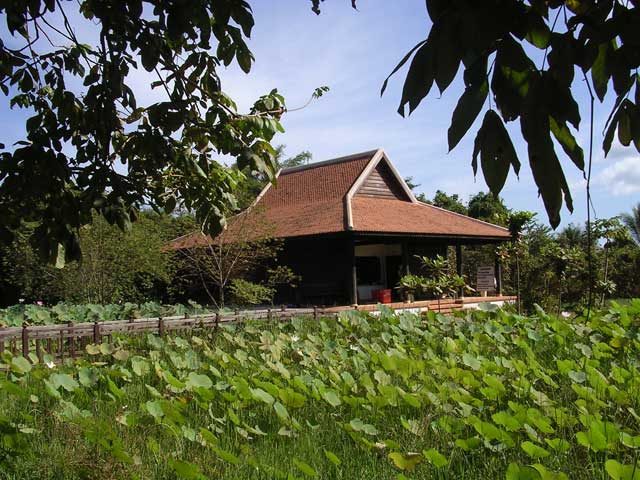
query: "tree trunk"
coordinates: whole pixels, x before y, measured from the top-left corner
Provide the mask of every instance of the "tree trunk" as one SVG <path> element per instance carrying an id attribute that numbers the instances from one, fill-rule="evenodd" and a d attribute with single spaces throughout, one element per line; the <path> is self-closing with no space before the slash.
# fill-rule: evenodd
<path id="1" fill-rule="evenodd" d="M 516 252 L 516 280 L 517 296 L 518 314 L 521 315 L 522 313 L 521 299 L 520 282 L 520 269 L 519 254 L 520 253 Z"/>

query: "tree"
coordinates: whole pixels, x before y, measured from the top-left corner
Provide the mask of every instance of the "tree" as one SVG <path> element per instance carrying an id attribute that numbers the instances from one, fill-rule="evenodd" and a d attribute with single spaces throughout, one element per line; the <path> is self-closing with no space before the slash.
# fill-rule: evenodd
<path id="1" fill-rule="evenodd" d="M 603 304 L 606 296 L 615 292 L 616 286 L 609 279 L 610 271 L 609 264 L 610 254 L 610 250 L 616 247 L 624 246 L 631 241 L 628 229 L 621 222 L 619 216 L 607 219 L 599 219 L 592 225 L 592 237 L 597 241 L 603 241 L 602 249 L 604 258 L 602 276 L 597 282 L 601 295 L 601 304 Z"/>
<path id="2" fill-rule="evenodd" d="M 413 112 L 436 84 L 441 93 L 450 87 L 462 63 L 465 88 L 454 110 L 448 133 L 449 151 L 455 148 L 489 101 L 482 124 L 475 137 L 472 166 L 475 174 L 479 163 L 490 191 L 496 195 L 502 190 L 511 167 L 517 175 L 521 166 L 504 122 L 519 120 L 521 133 L 528 147 L 529 164 L 552 226 L 558 227 L 563 200 L 568 210 L 573 211 L 573 202 L 561 163 L 555 151 L 554 139 L 578 169 L 590 179 L 591 168 L 585 169 L 584 154 L 571 129 L 578 131 L 584 113 L 574 98 L 576 84 L 585 85 L 592 100 L 586 114 L 591 120 L 590 132 L 593 132 L 593 103 L 595 98 L 604 102 L 611 82 L 616 100 L 604 127 L 603 149 L 606 155 L 611 147 L 616 130 L 621 144 L 628 147 L 632 142 L 640 152 L 640 77 L 636 70 L 640 65 L 639 14 L 637 1 L 605 0 L 490 0 L 481 2 L 426 0 L 427 12 L 433 24 L 427 38 L 419 43 L 405 56 L 391 73 L 390 77 L 412 58 L 403 88 L 398 113 Z M 635 99 L 631 100 L 630 93 L 635 84 Z M 388 79 L 381 86 L 384 94 Z M 574 67 L 579 69 L 576 79 Z"/>
<path id="3" fill-rule="evenodd" d="M 226 302 L 226 292 L 234 279 L 250 280 L 261 269 L 266 269 L 269 263 L 274 261 L 282 247 L 282 240 L 273 238 L 273 229 L 259 208 L 250 208 L 233 218 L 228 229 L 223 234 L 212 237 L 199 231 L 193 234 L 194 241 L 187 246 L 178 249 L 176 253 L 182 260 L 181 273 L 188 279 L 195 279 L 203 288 L 210 302 L 220 308 L 224 307 Z M 235 286 L 233 291 L 237 294 Z"/>
<path id="4" fill-rule="evenodd" d="M 26 225 L 14 234 L 14 242 L 0 249 L 0 271 L 3 284 L 0 293 L 0 304 L 14 304 L 21 298 L 28 304 L 39 300 L 49 303 L 61 301 L 76 303 L 96 303 L 141 302 L 150 300 L 167 301 L 175 267 L 170 256 L 163 251 L 164 243 L 194 227 L 192 219 L 186 215 L 177 216 L 159 215 L 146 209 L 128 232 L 124 232 L 115 225 L 109 225 L 102 217 L 95 215 L 92 223 L 81 228 L 79 234 L 80 245 L 84 253 L 82 260 L 69 262 L 64 269 L 57 269 L 41 260 L 29 240 L 31 233 Z"/>
<path id="5" fill-rule="evenodd" d="M 520 257 L 525 254 L 525 244 L 523 240 L 523 234 L 529 226 L 533 223 L 536 213 L 527 211 L 518 211 L 508 213 L 507 224 L 512 237 L 511 242 L 499 247 L 497 253 L 503 264 L 505 259 L 511 257 L 515 258 L 514 266 L 515 272 L 513 272 L 512 278 L 515 277 L 515 287 L 517 296 L 518 308 L 518 312 L 521 313 L 522 307 L 521 297 L 520 264 Z"/>
<path id="6" fill-rule="evenodd" d="M 469 214 L 468 213 L 468 209 L 462 202 L 457 194 L 449 195 L 444 192 L 440 190 L 437 190 L 432 200 L 425 202 L 435 206 L 451 211 L 465 215 Z"/>
<path id="7" fill-rule="evenodd" d="M 279 121 L 286 108 L 283 98 L 275 89 L 257 99 L 247 114 L 238 113 L 235 102 L 223 92 L 219 68 L 235 62 L 248 74 L 254 59 L 245 42 L 255 24 L 250 6 L 245 0 L 140 0 L 104 2 L 63 2 L 52 0 L 0 2 L 0 12 L 5 19 L 11 42 L 0 39 L 0 89 L 13 106 L 27 109 L 32 114 L 26 123 L 27 137 L 12 149 L 0 144 L 0 239 L 9 243 L 22 221 L 38 223 L 33 235 L 42 255 L 62 266 L 64 260 L 80 259 L 79 228 L 92 222 L 94 211 L 122 229 L 128 229 L 143 205 L 170 213 L 179 204 L 192 211 L 204 231 L 216 235 L 225 225 L 225 216 L 237 209 L 234 192 L 240 179 L 236 170 L 227 168 L 216 159 L 224 154 L 236 157 L 240 171 L 248 167 L 272 179 L 277 167 L 270 142 L 276 132 L 284 131 Z M 141 106 L 128 79 L 141 68 L 156 77 L 150 86 L 159 91 L 160 100 Z M 97 41 L 91 44 L 87 32 L 96 34 Z M 326 91 L 321 88 L 315 91 L 312 99 Z M 76 6 L 75 17 L 69 10 Z"/>
<path id="8" fill-rule="evenodd" d="M 309 151 L 305 150 L 297 154 L 292 157 L 284 158 L 284 150 L 287 146 L 282 145 L 278 146 L 282 148 L 280 152 L 276 147 L 276 162 L 279 168 L 291 168 L 304 165 L 308 165 L 311 160 L 313 156 Z"/>
<path id="9" fill-rule="evenodd" d="M 140 303 L 152 299 L 159 299 L 161 290 L 171 281 L 174 267 L 168 254 L 164 252 L 164 244 L 169 238 L 170 232 L 163 226 L 160 217 L 153 212 L 144 211 L 129 232 L 122 232 L 116 225 L 111 225 L 97 214 L 92 223 L 80 229 L 80 245 L 83 252 L 82 260 L 71 262 L 66 268 L 59 270 L 56 285 L 62 299 L 74 303 L 91 303 L 106 304 L 126 302 Z"/>
<path id="10" fill-rule="evenodd" d="M 497 197 L 491 193 L 479 192 L 471 197 L 468 203 L 468 215 L 474 218 L 490 222 L 495 224 L 507 226 L 509 211 L 500 197 Z"/>
<path id="11" fill-rule="evenodd" d="M 636 244 L 640 245 L 640 202 L 634 208 L 633 206 L 631 213 L 625 213 L 621 215 L 621 219 L 623 223 L 629 231 L 630 235 Z"/>
<path id="12" fill-rule="evenodd" d="M 565 246 L 570 247 L 577 247 L 586 245 L 586 234 L 585 230 L 578 225 L 572 224 L 567 225 L 558 235 L 557 238 L 560 243 Z"/>
<path id="13" fill-rule="evenodd" d="M 39 301 L 50 303 L 59 299 L 59 291 L 52 287 L 55 281 L 57 272 L 52 266 L 42 262 L 28 240 L 32 236 L 33 225 L 23 225 L 20 229 L 14 232 L 14 240 L 9 244 L 0 246 L 0 306 L 16 304 L 21 300 L 27 303 Z"/>

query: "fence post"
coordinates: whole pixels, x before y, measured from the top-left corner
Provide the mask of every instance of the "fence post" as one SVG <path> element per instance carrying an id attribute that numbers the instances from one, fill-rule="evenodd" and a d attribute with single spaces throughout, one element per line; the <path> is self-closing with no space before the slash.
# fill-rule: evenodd
<path id="1" fill-rule="evenodd" d="M 69 347 L 71 359 L 75 357 L 75 347 L 74 326 L 73 322 L 69 321 L 68 324 L 70 337 L 69 338 Z"/>
<path id="2" fill-rule="evenodd" d="M 158 330 L 159 334 L 162 338 L 163 335 L 164 337 L 165 331 L 164 319 L 161 317 L 159 317 L 158 322 Z"/>
<path id="3" fill-rule="evenodd" d="M 267 320 L 270 321 L 272 320 L 271 308 L 268 308 L 267 311 Z"/>
<path id="4" fill-rule="evenodd" d="M 40 338 L 36 338 L 35 341 L 36 356 L 41 363 L 43 359 L 42 349 L 41 346 L 41 342 Z"/>
<path id="5" fill-rule="evenodd" d="M 217 312 L 215 314 L 215 323 L 214 330 L 217 331 L 219 326 L 220 320 L 220 314 L 221 313 Z"/>
<path id="6" fill-rule="evenodd" d="M 5 342 L 4 340 L 0 340 L 0 356 L 4 353 L 5 349 Z"/>
<path id="7" fill-rule="evenodd" d="M 94 323 L 93 328 L 93 343 L 96 344 L 100 343 L 100 325 L 97 319 Z"/>
<path id="8" fill-rule="evenodd" d="M 284 312 L 286 311 L 286 305 L 283 304 L 281 307 L 281 311 Z"/>
<path id="9" fill-rule="evenodd" d="M 64 341 L 64 329 L 62 326 L 59 331 L 60 337 L 59 336 L 59 341 L 60 359 L 62 360 L 64 357 L 64 346 L 65 348 Z"/>
<path id="10" fill-rule="evenodd" d="M 27 325 L 23 325 L 22 332 L 22 356 L 26 358 L 28 358 L 29 350 L 29 342 L 28 329 Z"/>
<path id="11" fill-rule="evenodd" d="M 315 306 L 313 308 L 313 316 L 314 320 L 317 320 L 318 318 L 318 308 L 319 307 Z"/>

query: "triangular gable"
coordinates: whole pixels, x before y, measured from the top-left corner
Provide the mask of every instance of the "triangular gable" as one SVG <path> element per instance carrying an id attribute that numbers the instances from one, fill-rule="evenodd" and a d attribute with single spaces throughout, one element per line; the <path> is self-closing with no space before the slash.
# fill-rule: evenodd
<path id="1" fill-rule="evenodd" d="M 381 160 L 364 180 L 356 193 L 356 196 L 362 196 L 410 201 L 411 199 L 404 189 L 400 182 L 396 179 L 387 162 Z"/>
<path id="2" fill-rule="evenodd" d="M 346 217 L 347 229 L 353 229 L 352 204 L 351 206 L 352 199 L 356 196 L 361 196 L 373 198 L 401 200 L 407 202 L 416 203 L 417 201 L 409 187 L 391 162 L 382 148 L 379 148 L 367 166 L 362 172 L 345 197 Z"/>

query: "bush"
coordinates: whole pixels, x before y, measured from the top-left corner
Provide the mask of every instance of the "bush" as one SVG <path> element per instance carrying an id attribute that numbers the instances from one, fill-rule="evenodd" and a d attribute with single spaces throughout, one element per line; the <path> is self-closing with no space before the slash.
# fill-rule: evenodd
<path id="1" fill-rule="evenodd" d="M 266 303 L 272 303 L 275 293 L 275 289 L 270 287 L 240 279 L 234 279 L 231 283 L 230 290 L 234 303 L 241 305 L 256 305 Z"/>

